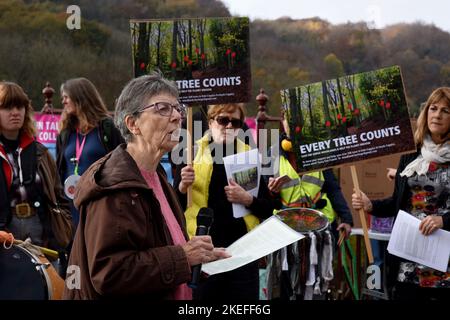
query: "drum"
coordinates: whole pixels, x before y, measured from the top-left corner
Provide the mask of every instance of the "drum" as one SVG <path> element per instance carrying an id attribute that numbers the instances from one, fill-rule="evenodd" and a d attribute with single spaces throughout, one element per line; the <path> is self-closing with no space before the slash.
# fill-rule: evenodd
<path id="1" fill-rule="evenodd" d="M 13 245 L 9 250 L 0 245 L 0 300 L 58 300 L 62 298 L 62 294 L 64 287 L 64 282 L 49 261 L 43 256 L 36 256 L 26 249 L 17 245 Z"/>
<path id="2" fill-rule="evenodd" d="M 326 292 L 328 284 L 333 279 L 332 267 L 333 257 L 332 236 L 330 232 L 330 223 L 324 214 L 320 211 L 308 208 L 288 208 L 277 212 L 276 214 L 283 222 L 296 231 L 303 234 L 305 237 L 298 241 L 276 251 L 267 256 L 267 280 L 268 299 L 280 298 L 283 300 L 312 300 L 314 294 L 320 294 Z"/>
<path id="3" fill-rule="evenodd" d="M 300 233 L 305 234 L 309 234 L 309 232 L 320 232 L 325 230 L 329 227 L 329 222 L 325 215 L 320 211 L 308 208 L 289 208 L 277 212 L 277 216 L 285 223 L 290 227 Z"/>

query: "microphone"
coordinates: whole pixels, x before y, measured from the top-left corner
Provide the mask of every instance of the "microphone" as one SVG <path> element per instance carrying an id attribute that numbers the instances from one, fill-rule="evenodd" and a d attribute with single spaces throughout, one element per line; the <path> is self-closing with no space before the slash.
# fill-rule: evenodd
<path id="1" fill-rule="evenodd" d="M 196 236 L 208 235 L 210 226 L 212 225 L 214 213 L 212 209 L 203 207 L 199 211 L 197 218 L 197 223 Z M 193 289 L 196 289 L 198 285 L 198 281 L 200 276 L 201 270 L 201 263 L 192 267 L 192 277 L 191 282 L 188 283 L 188 286 Z"/>

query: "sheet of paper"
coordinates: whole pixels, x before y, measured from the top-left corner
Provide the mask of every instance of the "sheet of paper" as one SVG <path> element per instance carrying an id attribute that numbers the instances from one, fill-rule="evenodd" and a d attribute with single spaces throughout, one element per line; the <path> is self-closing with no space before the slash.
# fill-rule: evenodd
<path id="1" fill-rule="evenodd" d="M 228 156 L 223 158 L 227 179 L 232 179 L 245 189 L 248 192 L 253 196 L 257 196 L 259 188 L 260 175 L 261 169 L 258 149 L 254 149 L 249 151 Z M 232 203 L 233 215 L 236 219 L 245 216 L 248 212 L 244 205 Z"/>
<path id="2" fill-rule="evenodd" d="M 284 223 L 276 216 L 273 216 L 266 220 L 248 233 L 236 241 L 230 246 L 226 248 L 227 252 L 231 254 L 230 258 L 215 261 L 202 265 L 202 271 L 210 275 L 230 271 L 254 261 L 305 237 L 292 229 Z"/>
<path id="3" fill-rule="evenodd" d="M 427 236 L 422 235 L 419 230 L 420 220 L 404 211 L 400 210 L 394 224 L 387 250 L 392 254 L 424 265 L 443 272 L 447 270 L 450 254 L 450 232 L 440 229 Z"/>

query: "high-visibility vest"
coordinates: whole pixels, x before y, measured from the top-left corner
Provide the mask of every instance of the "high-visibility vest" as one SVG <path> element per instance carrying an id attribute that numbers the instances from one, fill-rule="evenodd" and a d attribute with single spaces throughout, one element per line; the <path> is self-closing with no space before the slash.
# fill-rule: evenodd
<path id="1" fill-rule="evenodd" d="M 279 176 L 288 175 L 291 181 L 283 185 L 280 194 L 282 204 L 285 208 L 298 207 L 310 207 L 314 208 L 314 204 L 319 200 L 322 199 L 326 200 L 326 206 L 318 210 L 322 212 L 327 217 L 330 222 L 334 221 L 336 214 L 326 194 L 321 192 L 321 190 L 325 180 L 322 171 L 317 171 L 308 173 L 301 176 L 297 173 L 289 162 L 284 156 L 279 156 Z"/>
<path id="2" fill-rule="evenodd" d="M 193 162 L 193 168 L 195 172 L 195 179 L 192 188 L 192 205 L 185 211 L 185 215 L 188 235 L 191 239 L 195 235 L 197 227 L 197 216 L 201 207 L 208 207 L 209 189 L 213 167 L 213 161 L 209 146 L 209 136 L 207 134 L 196 142 L 199 147 Z M 258 225 L 260 221 L 257 217 L 250 213 L 249 213 L 243 217 L 248 231 L 249 231 Z M 237 151 L 238 153 L 250 150 L 250 147 L 241 141 L 237 139 Z"/>

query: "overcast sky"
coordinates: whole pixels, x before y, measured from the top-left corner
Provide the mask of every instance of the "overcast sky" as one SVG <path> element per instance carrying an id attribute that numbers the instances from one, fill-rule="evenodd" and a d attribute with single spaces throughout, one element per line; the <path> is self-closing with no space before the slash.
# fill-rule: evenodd
<path id="1" fill-rule="evenodd" d="M 233 15 L 244 16 L 248 16 L 253 20 L 258 18 L 265 19 L 276 19 L 283 16 L 287 16 L 297 19 L 308 18 L 317 16 L 334 24 L 350 22 L 366 21 L 371 23 L 371 26 L 379 28 L 392 24 L 402 22 L 414 22 L 419 21 L 427 23 L 432 23 L 444 30 L 450 32 L 450 0 L 444 0 L 329 0 L 222 0 Z"/>

